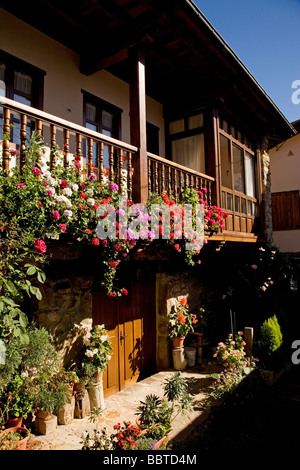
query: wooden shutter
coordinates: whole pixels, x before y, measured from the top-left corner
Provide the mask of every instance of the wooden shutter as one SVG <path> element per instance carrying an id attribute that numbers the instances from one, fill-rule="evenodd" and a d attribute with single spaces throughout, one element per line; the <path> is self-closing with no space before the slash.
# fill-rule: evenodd
<path id="1" fill-rule="evenodd" d="M 291 191 L 272 193 L 272 206 L 273 228 L 275 230 L 288 230 L 300 228 L 300 215 L 299 194 L 299 190 L 294 190 L 296 191 Z"/>

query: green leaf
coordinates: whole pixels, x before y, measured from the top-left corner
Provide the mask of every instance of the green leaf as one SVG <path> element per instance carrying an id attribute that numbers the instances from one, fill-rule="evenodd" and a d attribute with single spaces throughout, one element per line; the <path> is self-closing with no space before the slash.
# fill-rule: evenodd
<path id="1" fill-rule="evenodd" d="M 30 266 L 27 270 L 27 275 L 34 275 L 36 272 L 36 267 L 32 266 Z"/>
<path id="2" fill-rule="evenodd" d="M 44 283 L 46 279 L 46 276 L 44 272 L 42 271 L 38 271 L 37 276 L 37 277 L 39 281 L 39 282 Z"/>

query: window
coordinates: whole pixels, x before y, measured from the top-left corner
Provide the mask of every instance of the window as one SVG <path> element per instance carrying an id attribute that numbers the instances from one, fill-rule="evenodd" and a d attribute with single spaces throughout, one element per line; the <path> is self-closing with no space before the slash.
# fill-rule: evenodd
<path id="1" fill-rule="evenodd" d="M 115 106 L 90 94 L 83 92 L 84 100 L 84 124 L 87 128 L 113 138 L 120 139 L 121 114 L 122 110 Z M 93 162 L 96 167 L 98 166 L 98 147 L 97 143 L 93 143 Z M 108 146 L 104 146 L 103 166 L 108 168 L 109 158 Z"/>
<path id="2" fill-rule="evenodd" d="M 273 228 L 275 230 L 285 230 L 300 229 L 300 213 L 299 194 L 299 190 L 294 190 L 296 191 L 291 191 L 272 193 L 272 206 Z"/>
<path id="3" fill-rule="evenodd" d="M 43 85 L 45 72 L 5 52 L 0 50 L 0 94 L 23 104 L 37 108 L 42 110 L 43 104 Z M 20 122 L 18 116 L 13 115 L 11 124 L 14 126 L 11 131 L 11 140 L 18 145 L 19 141 Z M 28 120 L 27 130 L 28 134 L 32 131 L 33 127 L 32 123 Z M 2 130 L 3 120 L 0 114 L 1 133 L 0 138 L 2 138 Z"/>
<path id="4" fill-rule="evenodd" d="M 254 146 L 246 136 L 239 130 L 229 125 L 227 121 L 221 120 L 220 125 L 220 149 L 221 171 L 221 183 L 223 187 L 245 194 L 250 197 L 256 198 L 256 158 L 253 150 Z"/>
<path id="5" fill-rule="evenodd" d="M 159 155 L 159 128 L 156 126 L 148 122 L 146 123 L 147 141 L 147 151 L 156 155 Z"/>
<path id="6" fill-rule="evenodd" d="M 187 117 L 169 122 L 169 126 L 170 148 L 172 161 L 185 166 L 201 173 L 205 173 L 205 159 L 204 136 L 204 121 L 202 112 Z"/>

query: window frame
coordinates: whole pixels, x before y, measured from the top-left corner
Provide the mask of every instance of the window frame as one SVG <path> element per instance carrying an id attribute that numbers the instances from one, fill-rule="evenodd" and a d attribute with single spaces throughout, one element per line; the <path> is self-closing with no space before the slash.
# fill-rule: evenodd
<path id="1" fill-rule="evenodd" d="M 86 114 L 86 103 L 89 102 L 95 105 L 97 110 L 98 117 L 97 122 L 98 127 L 97 132 L 102 133 L 102 113 L 98 110 L 110 112 L 113 116 L 113 133 L 112 137 L 116 139 L 121 140 L 121 122 L 122 114 L 123 110 L 115 105 L 112 104 L 84 90 L 81 90 L 83 97 L 83 124 L 86 128 L 86 121 L 87 123 Z"/>

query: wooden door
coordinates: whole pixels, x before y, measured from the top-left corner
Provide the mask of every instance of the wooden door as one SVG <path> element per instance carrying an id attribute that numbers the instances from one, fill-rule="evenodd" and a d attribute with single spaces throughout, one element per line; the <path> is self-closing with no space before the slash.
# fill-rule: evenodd
<path id="1" fill-rule="evenodd" d="M 113 348 L 112 357 L 104 374 L 103 380 L 104 388 L 104 396 L 108 396 L 113 394 L 138 381 L 139 379 L 149 375 L 155 371 L 155 359 L 156 355 L 155 340 L 155 285 L 153 279 L 140 282 L 134 281 L 130 282 L 128 295 L 120 298 L 109 298 L 106 293 L 102 291 L 95 292 L 93 298 L 93 324 L 104 324 L 111 339 Z"/>

